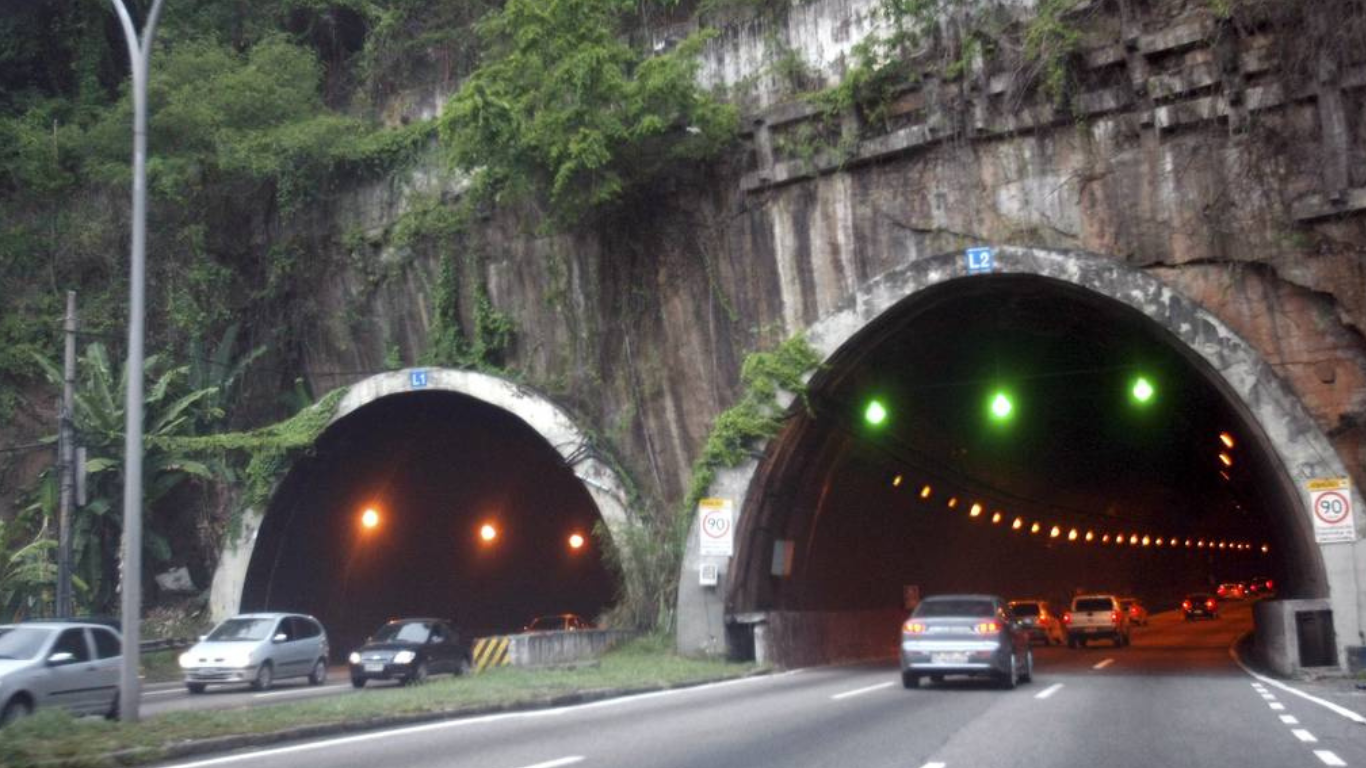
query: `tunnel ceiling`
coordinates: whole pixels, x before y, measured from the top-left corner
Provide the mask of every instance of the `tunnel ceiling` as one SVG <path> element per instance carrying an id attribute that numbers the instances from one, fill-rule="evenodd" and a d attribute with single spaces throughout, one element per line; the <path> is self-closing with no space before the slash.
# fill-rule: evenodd
<path id="1" fill-rule="evenodd" d="M 918 584 L 932 591 L 982 591 L 1063 598 L 1081 587 L 1137 593 L 1160 603 L 1184 589 L 1206 587 L 1211 579 L 1287 573 L 1278 547 L 1295 539 L 1281 472 L 1258 430 L 1193 352 L 1146 317 L 1110 298 L 1039 276 L 1000 275 L 948 281 L 910 296 L 848 341 L 811 381 L 808 407 L 798 407 L 762 463 L 740 533 L 745 544 L 728 604 L 729 611 L 900 607 L 902 584 Z M 1272 544 L 1276 557 L 1254 552 L 1215 561 L 1202 552 L 1118 556 L 1098 547 L 1103 532 L 1213 538 Z M 1048 537 L 1052 525 L 1096 531 L 1096 547 L 1084 548 Z M 791 542 L 795 566 L 789 574 L 770 573 L 774 541 Z M 1005 422 L 990 418 L 989 404 L 997 391 L 1008 393 L 1014 411 Z M 1042 534 L 1011 534 L 1008 526 L 1015 516 L 1045 525 Z M 1140 375 L 1156 390 L 1146 405 L 1134 402 L 1131 388 Z M 874 399 L 884 405 L 888 418 L 878 427 L 865 420 L 866 406 Z M 971 521 L 965 512 L 974 500 L 983 504 L 983 516 Z M 1002 525 L 986 521 L 998 509 L 1005 513 Z M 1231 451 L 1221 444 L 1221 432 L 1236 442 Z"/>
<path id="2" fill-rule="evenodd" d="M 302 610 L 320 617 L 340 648 L 357 642 L 387 618 L 405 615 L 450 617 L 477 634 L 516 631 L 538 614 L 574 612 L 593 620 L 614 598 L 615 585 L 592 534 L 600 518 L 591 497 L 558 452 L 520 418 L 476 399 L 455 393 L 431 391 L 382 397 L 340 420 L 319 438 L 314 455 L 293 469 L 273 501 L 260 532 L 244 589 L 243 609 Z M 359 522 L 365 508 L 376 509 L 380 524 L 368 531 Z M 484 524 L 494 525 L 498 538 L 483 544 L 478 533 Z M 587 546 L 572 550 L 567 541 L 574 532 L 586 536 Z"/>

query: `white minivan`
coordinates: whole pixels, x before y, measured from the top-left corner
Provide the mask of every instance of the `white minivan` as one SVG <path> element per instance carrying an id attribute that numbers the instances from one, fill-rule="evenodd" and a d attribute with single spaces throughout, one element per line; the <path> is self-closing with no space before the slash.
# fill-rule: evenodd
<path id="1" fill-rule="evenodd" d="M 326 679 L 329 647 L 326 634 L 320 623 L 311 616 L 287 613 L 250 613 L 236 616 L 222 622 L 179 658 L 187 689 L 192 693 L 203 693 L 209 684 L 222 683 L 248 684 L 256 690 L 266 690 L 278 679 L 306 677 L 311 685 L 322 685 Z"/>

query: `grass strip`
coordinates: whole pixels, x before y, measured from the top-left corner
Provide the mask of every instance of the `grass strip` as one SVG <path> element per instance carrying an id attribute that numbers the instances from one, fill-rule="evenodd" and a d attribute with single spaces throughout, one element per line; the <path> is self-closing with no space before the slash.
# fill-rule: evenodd
<path id="1" fill-rule="evenodd" d="M 760 670 L 754 665 L 690 659 L 669 652 L 662 641 L 653 638 L 634 641 L 604 655 L 597 665 L 539 670 L 504 668 L 465 678 L 439 677 L 420 687 L 386 687 L 304 701 L 231 709 L 172 712 L 129 725 L 90 718 L 75 719 L 61 711 L 47 710 L 0 731 L 0 765 L 16 768 L 90 768 L 147 763 L 166 758 L 172 748 L 190 741 L 237 736 L 267 736 L 299 728 L 343 724 L 361 727 L 396 717 L 468 712 L 508 707 L 541 705 L 568 695 L 598 691 L 657 689 L 744 676 Z"/>

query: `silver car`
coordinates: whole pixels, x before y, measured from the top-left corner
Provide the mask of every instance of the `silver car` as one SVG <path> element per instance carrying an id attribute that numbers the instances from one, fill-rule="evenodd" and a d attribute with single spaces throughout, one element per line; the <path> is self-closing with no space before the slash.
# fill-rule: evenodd
<path id="1" fill-rule="evenodd" d="M 94 714 L 115 717 L 118 711 L 118 681 L 121 662 L 121 636 L 109 626 L 86 622 L 52 621 L 0 626 L 0 726 L 46 707 L 60 707 L 78 715 Z"/>
<path id="2" fill-rule="evenodd" d="M 997 679 L 1005 688 L 1014 688 L 1018 683 L 1032 680 L 1032 654 L 1028 632 L 1012 614 L 1003 598 L 991 595 L 942 595 L 928 598 L 922 601 L 903 625 L 900 652 L 902 681 L 905 688 L 917 688 L 923 675 L 938 683 L 947 675 L 988 676 Z"/>
<path id="3" fill-rule="evenodd" d="M 225 620 L 178 658 L 190 693 L 203 693 L 209 684 L 222 683 L 248 684 L 255 690 L 268 690 L 275 680 L 307 676 L 310 685 L 322 685 L 326 680 L 329 648 L 326 634 L 319 622 L 311 616 L 282 613 L 249 613 Z"/>

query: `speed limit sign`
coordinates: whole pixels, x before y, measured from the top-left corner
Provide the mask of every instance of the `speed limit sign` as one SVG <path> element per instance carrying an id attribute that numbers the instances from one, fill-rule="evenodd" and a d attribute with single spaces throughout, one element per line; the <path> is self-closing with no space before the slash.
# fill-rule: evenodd
<path id="1" fill-rule="evenodd" d="M 1357 540 L 1349 478 L 1344 477 L 1336 478 L 1314 478 L 1307 483 L 1317 543 L 1351 542 Z"/>
<path id="2" fill-rule="evenodd" d="M 703 498 L 698 505 L 700 545 L 700 554 L 704 556 L 713 556 L 728 557 L 733 556 L 734 528 L 733 502 L 729 499 L 713 498 Z"/>

